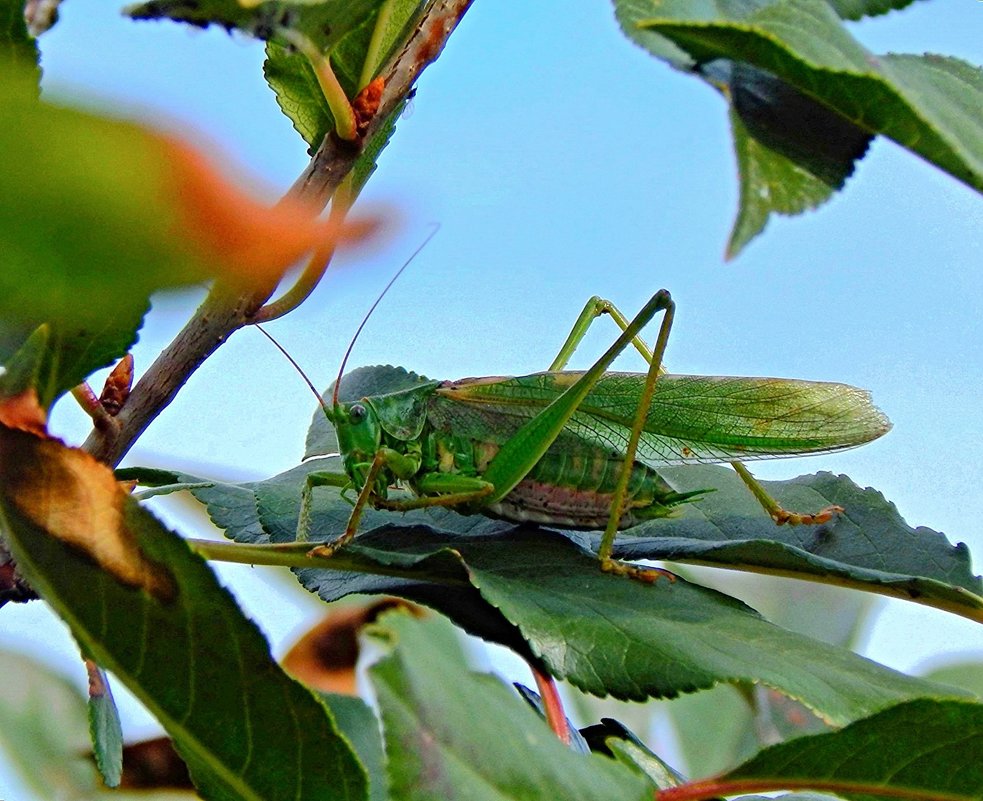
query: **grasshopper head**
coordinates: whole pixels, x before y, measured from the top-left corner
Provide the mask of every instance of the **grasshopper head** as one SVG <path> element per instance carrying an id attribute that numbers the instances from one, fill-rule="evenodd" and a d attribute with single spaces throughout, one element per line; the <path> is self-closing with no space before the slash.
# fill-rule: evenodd
<path id="1" fill-rule="evenodd" d="M 330 412 L 326 411 L 336 430 L 340 452 L 344 455 L 346 464 L 364 464 L 372 461 L 382 442 L 382 428 L 374 408 L 363 399 L 352 402 L 336 402 Z"/>

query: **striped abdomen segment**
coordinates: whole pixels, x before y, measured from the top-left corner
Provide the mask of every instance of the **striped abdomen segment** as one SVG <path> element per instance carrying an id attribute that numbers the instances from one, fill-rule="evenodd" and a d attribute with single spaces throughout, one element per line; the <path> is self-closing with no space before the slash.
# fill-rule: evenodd
<path id="1" fill-rule="evenodd" d="M 517 522 L 530 522 L 579 529 L 603 529 L 607 525 L 616 484 L 623 461 L 599 450 L 558 455 L 548 452 L 525 478 L 503 500 L 480 509 L 483 513 Z M 654 470 L 637 462 L 633 466 L 624 511 L 618 527 L 627 528 L 647 520 L 671 515 L 673 507 L 700 493 L 678 493 Z"/>

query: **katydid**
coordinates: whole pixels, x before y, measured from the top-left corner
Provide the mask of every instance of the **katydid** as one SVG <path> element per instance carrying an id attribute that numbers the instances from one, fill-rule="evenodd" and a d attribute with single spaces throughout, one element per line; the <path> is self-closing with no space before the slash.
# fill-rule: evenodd
<path id="1" fill-rule="evenodd" d="M 321 403 L 337 434 L 345 473 L 312 473 L 305 488 L 298 537 L 305 538 L 312 490 L 318 484 L 358 491 L 346 529 L 335 541 L 313 547 L 311 556 L 330 556 L 355 536 L 365 505 L 397 511 L 447 505 L 459 512 L 580 529 L 605 529 L 598 555 L 603 570 L 652 581 L 658 574 L 615 561 L 610 555 L 617 530 L 671 515 L 678 506 L 694 500 L 705 491 L 677 493 L 657 471 L 664 466 L 729 461 L 777 524 L 823 523 L 842 510 L 832 506 L 816 514 L 801 515 L 783 510 L 738 461 L 822 453 L 859 446 L 884 434 L 891 425 L 864 390 L 842 384 L 785 379 L 671 375 L 660 366 L 675 309 L 668 291 L 659 290 L 630 322 L 609 302 L 592 297 L 548 371 L 525 376 L 472 378 L 455 381 L 428 380 L 394 367 L 361 368 L 335 381 L 331 404 Z M 616 341 L 587 372 L 570 372 L 563 369 L 594 319 L 609 313 L 623 330 Z M 647 373 L 607 372 L 612 362 L 631 343 L 650 362 Z M 650 352 L 638 333 L 660 310 L 664 313 L 656 343 Z M 391 499 L 388 492 L 396 485 L 410 491 L 414 497 Z M 366 382 L 374 385 L 373 394 L 362 396 Z"/>

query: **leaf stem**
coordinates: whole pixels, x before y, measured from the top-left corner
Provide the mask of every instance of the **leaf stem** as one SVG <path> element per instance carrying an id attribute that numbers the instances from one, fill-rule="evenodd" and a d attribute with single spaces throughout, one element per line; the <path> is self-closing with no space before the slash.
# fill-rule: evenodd
<path id="1" fill-rule="evenodd" d="M 375 562 L 369 563 L 353 555 L 346 549 L 329 557 L 311 555 L 312 543 L 297 542 L 262 544 L 254 544 L 195 539 L 185 539 L 192 551 L 207 560 L 232 563 L 297 568 L 315 568 L 395 577 L 421 579 L 421 571 L 417 569 L 386 565 Z M 447 576 L 438 577 L 428 572 L 426 581 L 452 586 L 469 586 L 468 581 Z"/>
<path id="2" fill-rule="evenodd" d="M 665 560 L 682 564 L 689 564 L 767 575 L 778 576 L 848 588 L 899 599 L 949 612 L 978 623 L 983 623 L 983 598 L 959 587 L 967 598 L 965 604 L 943 598 L 920 595 L 906 588 L 902 582 L 892 585 L 864 581 L 830 573 L 816 574 L 767 566 L 736 562 L 725 563 L 704 559 L 671 555 L 665 555 Z M 630 554 L 619 557 L 630 559 Z"/>
<path id="3" fill-rule="evenodd" d="M 361 91 L 373 78 L 381 60 L 384 36 L 392 14 L 393 0 L 386 0 L 380 6 L 371 38 L 367 50 L 360 77 L 358 83 L 357 90 Z"/>
<path id="4" fill-rule="evenodd" d="M 334 119 L 336 136 L 348 142 L 355 142 L 358 138 L 355 115 L 349 99 L 337 78 L 331 65 L 329 54 L 323 54 L 320 50 L 307 36 L 293 29 L 283 28 L 278 32 L 282 38 L 306 56 L 314 70 L 323 94 Z"/>
<path id="5" fill-rule="evenodd" d="M 531 663 L 530 668 L 533 674 L 543 705 L 544 714 L 551 729 L 565 745 L 570 745 L 571 735 L 569 725 L 554 678 Z"/>

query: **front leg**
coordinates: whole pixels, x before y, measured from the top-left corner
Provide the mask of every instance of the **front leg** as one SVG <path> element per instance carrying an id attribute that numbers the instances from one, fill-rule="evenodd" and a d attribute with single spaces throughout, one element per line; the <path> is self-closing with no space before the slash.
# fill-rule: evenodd
<path id="1" fill-rule="evenodd" d="M 308 557 L 331 557 L 355 537 L 363 513 L 366 505 L 379 506 L 384 502 L 391 477 L 412 476 L 420 468 L 420 458 L 418 454 L 404 454 L 389 448 L 381 448 L 375 454 L 367 470 L 363 472 L 361 464 L 355 471 L 362 485 L 355 502 L 345 530 L 341 535 L 332 541 L 315 546 L 308 553 Z M 310 492 L 314 486 L 309 479 L 304 491 L 308 493 L 306 515 L 303 508 L 298 528 L 303 520 L 307 533 L 302 539 L 309 539 L 309 527 Z M 323 476 L 316 480 L 321 485 L 337 485 L 334 476 L 325 481 Z M 350 486 L 352 481 L 348 480 L 345 485 Z M 299 531 L 297 539 L 301 539 Z"/>

